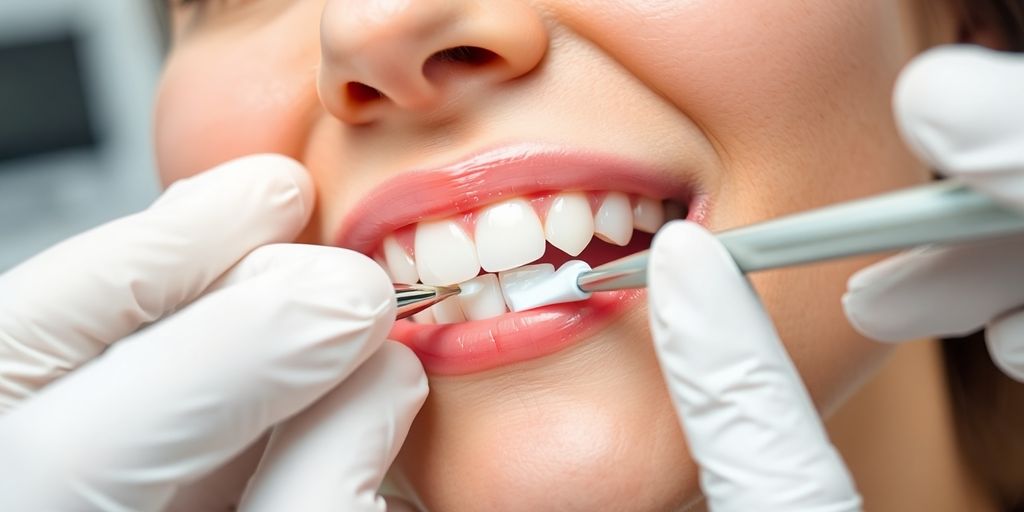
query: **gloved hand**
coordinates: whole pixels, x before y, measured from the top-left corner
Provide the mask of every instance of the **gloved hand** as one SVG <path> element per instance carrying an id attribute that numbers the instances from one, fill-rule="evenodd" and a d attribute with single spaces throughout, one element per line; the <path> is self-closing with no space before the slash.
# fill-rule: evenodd
<path id="1" fill-rule="evenodd" d="M 756 295 L 723 246 L 698 224 L 679 221 L 666 225 L 654 238 L 648 271 L 649 314 L 658 358 L 694 457 L 701 469 L 700 482 L 711 509 L 716 512 L 826 511 L 833 512 L 860 510 L 861 501 L 844 463 L 828 439 L 818 415 L 794 367 Z"/>
<path id="2" fill-rule="evenodd" d="M 1018 380 L 1024 380 L 1024 235 L 948 248 L 918 248 L 856 273 L 849 282 L 843 305 L 852 324 L 865 335 L 878 340 L 895 341 L 927 337 L 963 335 L 985 327 L 990 354 L 1003 371 Z M 994 52 L 977 47 L 957 46 L 933 50 L 916 59 L 902 75 L 895 93 L 895 113 L 904 137 L 924 160 L 938 170 L 994 197 L 1008 206 L 1024 211 L 1024 55 Z"/>
<path id="3" fill-rule="evenodd" d="M 394 295 L 385 273 L 365 256 L 341 249 L 288 244 L 308 221 L 314 203 L 311 181 L 302 166 L 281 156 L 261 156 L 242 159 L 173 185 L 150 209 L 69 239 L 0 277 L 0 510 L 87 510 L 226 509 L 243 495 L 244 510 L 384 510 L 376 491 L 426 394 L 426 380 L 418 360 L 406 347 L 384 340 L 394 318 Z M 265 452 L 260 437 L 273 427 Z"/>

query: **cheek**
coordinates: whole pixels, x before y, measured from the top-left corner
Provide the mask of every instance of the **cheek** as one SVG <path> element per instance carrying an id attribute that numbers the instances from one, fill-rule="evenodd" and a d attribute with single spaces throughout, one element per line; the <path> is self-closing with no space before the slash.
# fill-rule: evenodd
<path id="1" fill-rule="evenodd" d="M 903 3 L 889 0 L 868 0 L 755 2 L 732 0 L 657 1 L 640 3 L 607 0 L 600 5 L 601 16 L 585 16 L 581 1 L 576 29 L 601 42 L 631 72 L 664 95 L 702 129 L 715 146 L 724 166 L 717 197 L 732 203 L 720 205 L 715 227 L 724 228 L 766 217 L 922 180 L 925 174 L 902 147 L 891 118 L 889 100 L 893 83 L 901 66 L 916 50 Z M 646 37 L 633 36 L 641 29 Z"/>
<path id="2" fill-rule="evenodd" d="M 901 66 L 918 50 L 913 43 L 921 38 L 909 28 L 905 2 L 870 0 L 752 2 L 741 0 L 710 0 L 634 2 L 602 1 L 599 16 L 582 16 L 593 1 L 572 3 L 581 15 L 573 18 L 577 30 L 596 40 L 632 73 L 658 91 L 698 125 L 714 145 L 722 162 L 711 193 L 715 200 L 710 223 L 718 230 L 925 181 L 929 174 L 902 145 L 890 114 L 890 91 Z M 854 333 L 844 318 L 840 301 L 848 275 L 867 262 L 861 259 L 755 275 L 752 279 L 819 406 L 828 413 L 869 374 L 886 350 Z M 645 38 L 632 36 L 642 28 Z"/>
<path id="3" fill-rule="evenodd" d="M 167 65 L 157 100 L 155 135 L 158 167 L 164 184 L 189 176 L 228 160 L 249 154 L 270 152 L 283 154 L 301 159 L 307 127 L 320 110 L 315 88 L 316 67 L 319 57 L 317 48 L 295 49 L 293 44 L 287 52 L 268 45 L 275 37 L 265 36 L 259 40 L 219 43 L 215 41 L 186 45 L 176 50 Z"/>

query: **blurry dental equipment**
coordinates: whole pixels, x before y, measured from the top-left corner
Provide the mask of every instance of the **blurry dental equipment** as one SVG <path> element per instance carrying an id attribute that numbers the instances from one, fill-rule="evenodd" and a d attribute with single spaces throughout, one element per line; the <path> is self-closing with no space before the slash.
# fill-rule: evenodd
<path id="1" fill-rule="evenodd" d="M 1004 206 L 988 196 L 952 179 L 827 207 L 718 233 L 717 237 L 743 272 L 752 272 L 856 255 L 900 249 L 928 244 L 947 244 L 1024 233 L 1024 213 Z M 554 273 L 547 273 L 504 291 L 511 311 L 522 311 L 547 305 L 585 300 L 594 292 L 646 287 L 650 251 L 643 251 L 592 269 L 587 263 L 577 260 L 568 261 Z M 458 293 L 458 287 L 434 287 L 422 285 L 397 285 L 401 319 Z"/>
<path id="2" fill-rule="evenodd" d="M 700 482 L 710 510 L 715 512 L 804 510 L 837 512 L 861 510 L 861 501 L 845 465 L 830 442 L 804 386 L 759 299 L 720 238 L 691 223 L 673 222 L 661 230 L 653 242 L 647 267 L 649 316 L 656 352 L 691 451 L 700 468 Z M 1024 233 L 942 248 L 919 248 L 866 269 L 851 277 L 843 304 L 852 323 L 867 336 L 885 339 L 909 339 L 970 332 L 984 326 L 992 359 L 1011 377 L 1024 378 Z M 935 168 L 1006 207 L 1024 213 L 1024 75 L 1024 57 L 964 46 L 935 49 L 914 60 L 901 76 L 895 94 L 895 114 L 906 140 Z"/>
<path id="3" fill-rule="evenodd" d="M 394 298 L 385 273 L 369 258 L 345 249 L 289 243 L 307 223 L 314 204 L 313 183 L 300 164 L 281 156 L 257 156 L 238 160 L 175 184 L 148 209 L 67 240 L 0 276 L 0 510 L 372 510 L 385 508 L 376 492 L 427 393 L 427 382 L 419 361 L 407 347 L 384 340 L 394 320 Z"/>

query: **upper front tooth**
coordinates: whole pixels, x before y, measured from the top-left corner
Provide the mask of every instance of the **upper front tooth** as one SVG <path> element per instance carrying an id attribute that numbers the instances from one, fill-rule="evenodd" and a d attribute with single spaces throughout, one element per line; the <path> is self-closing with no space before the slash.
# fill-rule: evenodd
<path id="1" fill-rule="evenodd" d="M 418 282 L 419 276 L 416 269 L 416 265 L 413 259 L 398 242 L 394 236 L 388 236 L 383 243 L 384 257 L 391 276 L 394 281 L 399 283 L 412 284 Z"/>
<path id="2" fill-rule="evenodd" d="M 392 272 L 391 271 L 383 256 L 378 255 L 374 255 L 373 260 L 381 267 L 382 267 L 388 276 L 392 281 L 392 282 L 396 282 Z"/>
<path id="3" fill-rule="evenodd" d="M 431 285 L 448 285 L 469 280 L 476 276 L 480 269 L 475 245 L 466 232 L 455 222 L 448 220 L 422 222 L 416 226 L 415 242 L 416 266 L 421 283 Z"/>
<path id="4" fill-rule="evenodd" d="M 553 200 L 545 222 L 545 234 L 547 239 L 551 244 L 572 256 L 577 256 L 586 248 L 594 234 L 594 219 L 589 203 L 585 194 L 577 192 L 559 194 Z"/>
<path id="5" fill-rule="evenodd" d="M 634 227 L 639 230 L 649 233 L 654 233 L 665 223 L 665 217 L 664 208 L 662 202 L 648 197 L 640 196 L 636 204 L 633 209 L 633 217 Z"/>
<path id="6" fill-rule="evenodd" d="M 477 221 L 475 236 L 475 241 L 481 267 L 488 272 L 499 272 L 520 266 L 542 257 L 545 250 L 544 232 L 539 219 L 529 202 L 523 199 L 513 199 L 488 207 L 482 211 Z"/>
<path id="7" fill-rule="evenodd" d="M 603 240 L 617 245 L 624 246 L 628 244 L 632 236 L 633 226 L 632 212 L 628 196 L 620 192 L 609 192 L 603 200 L 595 216 L 594 222 L 596 235 Z"/>

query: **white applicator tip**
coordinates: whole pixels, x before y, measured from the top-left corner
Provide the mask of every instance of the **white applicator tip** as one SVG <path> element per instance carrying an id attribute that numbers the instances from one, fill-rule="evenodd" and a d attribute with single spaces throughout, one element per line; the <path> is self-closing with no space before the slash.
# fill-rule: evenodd
<path id="1" fill-rule="evenodd" d="M 533 274 L 517 280 L 515 273 L 501 277 L 501 286 L 509 309 L 514 312 L 523 311 L 549 305 L 580 301 L 590 298 L 591 294 L 580 290 L 577 284 L 578 277 L 584 272 L 590 271 L 591 267 L 585 262 L 578 260 L 571 260 L 562 265 L 555 273 L 544 275 Z"/>

